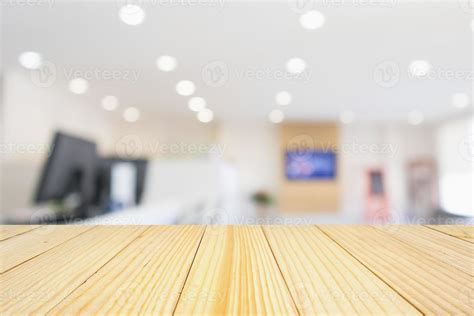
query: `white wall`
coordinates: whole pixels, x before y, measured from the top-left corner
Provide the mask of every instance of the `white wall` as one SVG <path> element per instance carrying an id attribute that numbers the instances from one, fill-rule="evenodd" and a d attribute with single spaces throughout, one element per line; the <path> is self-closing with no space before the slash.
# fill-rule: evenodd
<path id="1" fill-rule="evenodd" d="M 474 120 L 472 116 L 453 120 L 441 124 L 436 134 L 438 161 L 438 168 L 440 176 L 440 181 L 439 186 L 441 207 L 448 212 L 460 215 L 469 216 L 474 216 L 473 199 L 473 187 L 474 175 L 473 171 L 474 153 Z"/>
<path id="2" fill-rule="evenodd" d="M 269 123 L 258 121 L 246 121 L 233 120 L 229 121 L 220 122 L 217 132 L 217 142 L 226 148 L 224 156 L 224 160 L 232 165 L 236 168 L 238 175 L 239 187 L 242 193 L 247 197 L 257 190 L 266 190 L 274 194 L 278 191 L 280 159 L 278 126 Z"/>

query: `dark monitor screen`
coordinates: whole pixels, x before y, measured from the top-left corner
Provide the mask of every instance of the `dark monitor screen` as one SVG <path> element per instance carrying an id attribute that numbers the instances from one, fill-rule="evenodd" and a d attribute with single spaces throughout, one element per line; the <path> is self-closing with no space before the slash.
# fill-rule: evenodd
<path id="1" fill-rule="evenodd" d="M 54 137 L 52 150 L 44 167 L 35 198 L 35 202 L 41 202 L 64 199 L 67 195 L 73 192 L 80 194 L 83 203 L 87 205 L 93 197 L 95 189 L 95 180 L 98 157 L 96 150 L 96 143 L 59 132 L 57 132 Z"/>

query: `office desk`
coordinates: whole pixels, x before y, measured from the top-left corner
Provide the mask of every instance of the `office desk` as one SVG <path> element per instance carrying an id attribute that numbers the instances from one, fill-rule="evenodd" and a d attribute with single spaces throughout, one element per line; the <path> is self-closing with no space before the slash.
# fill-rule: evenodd
<path id="1" fill-rule="evenodd" d="M 1 226 L 0 231 L 0 246 L 1 264 L 0 287 L 1 295 L 0 314 L 50 313 L 67 315 L 78 314 L 176 314 L 180 315 L 235 314 L 245 315 L 256 314 L 332 314 L 336 315 L 401 314 L 435 314 L 439 315 L 472 314 L 474 302 L 474 226 L 158 226 Z"/>

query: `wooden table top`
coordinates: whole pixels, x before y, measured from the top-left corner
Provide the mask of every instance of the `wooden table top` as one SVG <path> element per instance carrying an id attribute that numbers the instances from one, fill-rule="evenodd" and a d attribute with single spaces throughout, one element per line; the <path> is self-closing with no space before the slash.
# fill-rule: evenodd
<path id="1" fill-rule="evenodd" d="M 334 315 L 403 314 L 470 315 L 474 314 L 474 226 L 342 226 L 0 226 L 0 314 L 24 315 L 28 313 L 41 314 L 45 313 L 69 315 L 77 314 L 216 315 L 228 314 L 243 315 L 267 314 L 276 315 L 298 314 L 311 315 L 317 314 Z"/>

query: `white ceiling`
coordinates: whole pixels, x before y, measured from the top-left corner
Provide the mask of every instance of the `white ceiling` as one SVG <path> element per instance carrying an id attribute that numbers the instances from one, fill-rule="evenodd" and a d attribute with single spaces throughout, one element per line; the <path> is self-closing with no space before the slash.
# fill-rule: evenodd
<path id="1" fill-rule="evenodd" d="M 288 119 L 336 119 L 341 110 L 351 109 L 362 119 L 405 119 L 411 109 L 421 109 L 428 119 L 438 119 L 460 111 L 451 106 L 452 93 L 463 92 L 472 96 L 472 80 L 436 78 L 422 80 L 409 78 L 407 70 L 410 60 L 427 59 L 437 71 L 459 71 L 472 73 L 472 47 L 471 14 L 457 1 L 411 3 L 404 0 L 393 1 L 397 5 L 367 6 L 371 1 L 355 1 L 353 5 L 329 5 L 330 1 L 318 2 L 317 8 L 326 16 L 326 23 L 320 30 L 306 31 L 299 24 L 299 15 L 287 1 L 254 3 L 219 0 L 179 0 L 171 6 L 170 1 L 151 0 L 143 4 L 147 15 L 145 23 L 138 26 L 127 26 L 118 19 L 118 8 L 122 0 L 102 2 L 53 2 L 50 8 L 46 0 L 38 0 L 43 5 L 31 6 L 4 5 L 2 24 L 4 70 L 28 71 L 19 67 L 17 60 L 19 53 L 30 50 L 38 51 L 58 68 L 57 79 L 53 87 L 67 89 L 66 75 L 71 69 L 90 70 L 131 70 L 139 73 L 139 80 L 107 80 L 103 78 L 92 79 L 89 94 L 80 97 L 98 106 L 103 95 L 117 95 L 122 106 L 136 106 L 145 111 L 181 112 L 190 114 L 186 104 L 188 98 L 176 95 L 174 87 L 181 78 L 195 81 L 197 88 L 196 95 L 204 97 L 217 118 L 266 118 L 272 108 L 283 108 Z M 400 66 L 400 80 L 393 88 L 382 88 L 374 78 L 374 72 L 379 62 L 391 60 Z M 292 57 L 300 57 L 307 61 L 309 72 L 308 79 L 278 78 L 283 73 L 286 61 Z M 228 70 L 228 79 L 223 86 L 213 87 L 206 84 L 206 65 L 214 60 L 219 65 L 225 64 Z M 178 59 L 179 66 L 174 73 L 159 72 L 155 66 L 155 59 L 162 54 L 173 55 Z M 275 105 L 274 94 L 281 90 L 289 90 L 293 96 L 293 104 L 284 107 Z M 256 70 L 263 78 L 252 76 Z"/>

